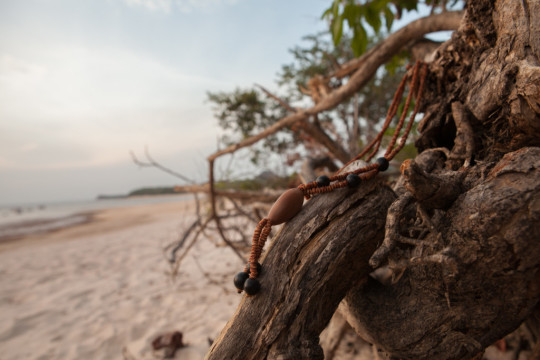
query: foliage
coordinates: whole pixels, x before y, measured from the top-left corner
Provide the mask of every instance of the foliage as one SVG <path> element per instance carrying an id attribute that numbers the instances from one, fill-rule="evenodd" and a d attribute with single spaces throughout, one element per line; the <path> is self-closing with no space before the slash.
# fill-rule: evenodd
<path id="1" fill-rule="evenodd" d="M 296 101 L 305 99 L 306 95 L 299 91 L 299 87 L 305 87 L 308 81 L 318 75 L 324 76 L 337 69 L 339 65 L 353 58 L 353 54 L 350 47 L 350 42 L 347 37 L 343 38 L 341 42 L 336 45 L 331 43 L 327 32 L 323 32 L 315 35 L 310 35 L 303 37 L 303 41 L 308 46 L 296 46 L 289 50 L 294 59 L 292 63 L 283 65 L 277 80 L 278 85 L 287 88 L 287 96 Z"/>
<path id="2" fill-rule="evenodd" d="M 150 188 L 142 188 L 131 191 L 128 195 L 129 196 L 133 196 L 152 195 L 156 195 L 173 194 L 177 194 L 177 193 L 174 189 L 174 187 L 152 187 Z"/>
<path id="3" fill-rule="evenodd" d="M 406 54 L 396 60 L 392 71 L 382 69 L 376 75 L 355 97 L 344 102 L 333 110 L 318 115 L 316 122 L 333 140 L 343 145 L 352 157 L 358 152 L 360 145 L 364 143 L 376 133 L 377 123 L 384 118 L 393 94 L 403 74 Z M 294 59 L 292 63 L 283 65 L 277 79 L 281 99 L 293 105 L 308 103 L 312 101 L 309 95 L 299 90 L 308 88 L 308 82 L 316 76 L 326 76 L 339 68 L 339 66 L 354 58 L 351 48 L 351 39 L 347 36 L 343 36 L 339 45 L 334 45 L 328 32 L 307 36 L 303 39 L 306 45 L 293 47 L 290 51 Z M 221 140 L 228 145 L 260 132 L 287 114 L 286 110 L 279 104 L 256 88 L 249 89 L 236 89 L 231 92 L 208 93 L 208 101 L 212 103 L 214 112 L 220 126 L 225 133 Z M 286 154 L 290 165 L 307 153 L 318 156 L 327 155 L 327 150 L 315 141 L 298 125 L 279 134 L 266 138 L 261 146 L 251 147 L 251 160 L 256 164 L 270 152 Z M 330 83 L 331 87 L 340 85 L 340 79 L 333 79 Z M 380 38 L 370 38 L 368 43 L 375 44 Z M 356 121 L 358 130 L 354 130 Z M 353 117 L 356 111 L 357 118 Z"/>
<path id="4" fill-rule="evenodd" d="M 232 144 L 263 130 L 281 118 L 286 115 L 286 111 L 277 104 L 269 99 L 257 89 L 242 89 L 238 88 L 231 92 L 207 92 L 207 100 L 213 104 L 213 109 L 219 125 L 224 131 L 221 141 L 226 145 Z M 282 152 L 291 145 L 291 137 L 286 135 L 281 134 L 268 137 L 264 140 L 263 146 L 269 150 L 275 152 Z M 260 158 L 260 149 L 252 148 L 251 161 L 257 165 Z"/>
<path id="5" fill-rule="evenodd" d="M 275 189 L 281 189 L 291 187 L 290 185 L 298 180 L 296 172 L 289 176 L 278 176 L 269 172 L 264 172 L 254 178 L 233 180 L 231 181 L 219 181 L 215 183 L 215 190 L 229 190 L 258 191 L 266 188 Z"/>
<path id="6" fill-rule="evenodd" d="M 107 195 L 98 195 L 97 198 L 98 200 L 117 199 L 123 199 L 128 197 L 137 196 L 145 196 L 162 195 L 179 194 L 179 192 L 175 190 L 175 187 L 149 187 L 136 189 L 132 191 L 127 194 Z"/>
<path id="7" fill-rule="evenodd" d="M 215 114 L 219 122 L 220 127 L 225 130 L 231 130 L 245 138 L 251 135 L 255 129 L 263 128 L 275 121 L 282 115 L 273 112 L 267 101 L 262 99 L 260 93 L 253 89 L 241 90 L 243 89 L 237 89 L 230 93 L 221 92 L 217 93 L 208 92 L 208 100 L 214 103 Z"/>
<path id="8" fill-rule="evenodd" d="M 383 19 L 386 30 L 389 32 L 392 27 L 394 20 L 401 18 L 403 11 L 414 11 L 418 10 L 418 6 L 423 3 L 432 7 L 432 12 L 438 7 L 446 8 L 446 0 L 426 0 L 423 2 L 416 0 L 333 0 L 331 6 L 323 13 L 322 17 L 328 20 L 333 40 L 336 45 L 340 43 L 344 32 L 344 28 L 345 24 L 352 33 L 352 39 L 351 46 L 355 56 L 359 56 L 366 51 L 369 41 L 369 37 L 368 32 L 372 32 L 376 36 L 382 35 L 383 29 Z M 452 0 L 450 6 L 454 6 L 459 0 Z"/>

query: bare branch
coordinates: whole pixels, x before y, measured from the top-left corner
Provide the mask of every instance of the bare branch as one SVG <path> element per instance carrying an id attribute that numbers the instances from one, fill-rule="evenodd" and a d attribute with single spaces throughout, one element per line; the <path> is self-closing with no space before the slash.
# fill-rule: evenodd
<path id="1" fill-rule="evenodd" d="M 283 128 L 287 127 L 291 125 L 300 120 L 308 119 L 308 114 L 301 110 L 300 111 L 285 117 L 268 127 L 262 131 L 258 134 L 247 138 L 235 144 L 231 145 L 224 149 L 218 151 L 208 157 L 208 161 L 212 161 L 223 155 L 227 154 L 232 153 L 240 149 L 251 145 L 275 133 Z"/>
<path id="2" fill-rule="evenodd" d="M 266 95 L 275 100 L 282 106 L 288 110 L 292 112 L 296 112 L 297 110 L 285 101 L 280 98 L 272 93 L 262 86 L 258 84 L 255 84 L 255 86 L 260 88 Z"/>
<path id="3" fill-rule="evenodd" d="M 359 150 L 358 140 L 360 136 L 360 132 L 359 109 L 359 103 L 358 94 L 354 95 L 353 105 L 354 109 L 353 111 L 352 128 L 352 132 L 349 139 L 349 151 L 353 154 L 358 154 Z"/>
<path id="4" fill-rule="evenodd" d="M 350 159 L 350 155 L 338 142 L 334 141 L 319 125 L 317 125 L 306 120 L 301 122 L 302 129 L 312 137 L 316 141 L 328 149 L 329 152 L 335 156 L 342 162 L 346 162 Z"/>
<path id="5" fill-rule="evenodd" d="M 227 196 L 227 198 L 233 205 L 238 212 L 239 213 L 243 215 L 251 221 L 255 223 L 256 225 L 261 219 L 256 218 L 240 207 L 240 205 L 231 197 Z"/>
<path id="6" fill-rule="evenodd" d="M 216 197 L 220 196 L 225 197 L 229 199 L 235 199 L 241 201 L 249 201 L 272 202 L 276 200 L 281 194 L 281 191 L 275 191 L 269 190 L 264 192 L 256 191 L 250 191 L 244 190 L 240 191 L 230 190 L 215 190 L 214 193 Z M 198 193 L 210 193 L 210 188 L 209 184 L 202 184 L 204 185 L 180 186 L 175 186 L 174 190 L 177 192 Z"/>
<path id="7" fill-rule="evenodd" d="M 134 163 L 140 167 L 154 167 L 169 174 L 181 179 L 182 180 L 195 185 L 195 181 L 177 172 L 162 165 L 154 160 L 151 156 L 149 152 L 148 147 L 145 147 L 145 155 L 147 159 L 147 162 L 142 161 L 137 158 L 133 151 L 130 151 L 130 154 Z"/>
<path id="8" fill-rule="evenodd" d="M 359 68 L 363 67 L 365 62 L 372 56 L 378 57 L 385 54 L 390 57 L 397 53 L 406 45 L 415 40 L 422 39 L 425 34 L 438 31 L 451 30 L 455 30 L 459 27 L 463 14 L 463 11 L 449 12 L 442 14 L 431 15 L 414 21 L 392 34 L 386 39 L 360 57 L 349 61 L 341 66 L 339 70 L 331 74 L 326 78 L 343 78 L 356 72 Z"/>
<path id="9" fill-rule="evenodd" d="M 378 67 L 385 63 L 411 41 L 420 38 L 425 34 L 437 31 L 457 29 L 462 16 L 462 12 L 448 12 L 422 18 L 412 22 L 391 35 L 385 40 L 357 59 L 353 60 L 345 65 L 347 71 L 339 75 L 334 73 L 333 77 L 343 77 L 353 72 L 354 73 L 346 84 L 336 89 L 314 106 L 308 109 L 299 109 L 294 113 L 283 118 L 256 135 L 247 138 L 224 149 L 218 151 L 208 157 L 211 162 L 223 155 L 235 152 L 240 149 L 251 145 L 286 127 L 290 126 L 298 121 L 305 120 L 310 116 L 333 108 L 351 96 L 368 82 L 374 75 Z"/>
<path id="10" fill-rule="evenodd" d="M 243 262 L 244 258 L 242 255 L 225 235 L 223 231 L 221 223 L 220 218 L 217 213 L 216 204 L 216 195 L 214 185 L 214 161 L 210 159 L 209 164 L 209 182 L 210 186 L 209 190 L 211 206 L 211 215 L 210 219 L 214 220 L 217 226 L 218 232 L 222 239 L 233 251 Z"/>

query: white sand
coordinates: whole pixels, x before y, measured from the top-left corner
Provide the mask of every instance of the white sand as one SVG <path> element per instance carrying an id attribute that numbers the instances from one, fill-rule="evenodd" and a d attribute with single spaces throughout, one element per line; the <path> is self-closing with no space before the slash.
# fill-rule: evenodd
<path id="1" fill-rule="evenodd" d="M 188 346 L 176 352 L 175 359 L 190 360 L 202 359 L 210 346 L 208 339 L 215 339 L 242 299 L 233 288 L 232 278 L 244 264 L 227 247 L 215 247 L 212 239 L 201 237 L 183 262 L 175 283 L 167 273 L 170 269 L 161 249 L 174 241 L 193 219 L 193 205 L 188 202 L 136 206 L 100 211 L 94 221 L 52 233 L 0 244 L 0 360 L 29 359 L 116 359 L 137 360 L 162 358 L 160 353 L 153 353 L 150 342 L 158 335 L 172 331 L 181 331 Z M 352 331 L 340 344 L 333 359 L 376 359 L 370 345 L 362 347 L 362 343 Z M 491 346 L 484 356 L 488 359 L 506 359 L 505 355 Z M 204 276 L 194 258 L 204 268 L 212 271 L 211 280 Z"/>
<path id="2" fill-rule="evenodd" d="M 163 247 L 176 239 L 192 217 L 188 203 L 183 203 L 146 205 L 99 212 L 97 221 L 37 237 L 25 239 L 0 247 L 0 359 L 124 359 L 132 355 L 137 359 L 155 359 L 150 343 L 156 335 L 173 330 L 181 331 L 188 346 L 177 352 L 175 359 L 202 359 L 209 347 L 208 338 L 215 338 L 233 313 L 241 298 L 233 289 L 231 278 L 243 265 L 228 248 L 216 248 L 210 240 L 201 237 L 181 266 L 176 282 L 172 283 L 167 273 L 169 267 L 162 253 Z M 206 269 L 213 269 L 213 279 L 225 284 L 224 288 L 210 283 L 197 267 L 193 257 Z"/>

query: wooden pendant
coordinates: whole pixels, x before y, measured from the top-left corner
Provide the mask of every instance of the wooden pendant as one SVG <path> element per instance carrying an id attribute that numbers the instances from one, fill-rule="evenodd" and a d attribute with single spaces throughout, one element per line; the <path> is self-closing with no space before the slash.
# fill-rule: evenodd
<path id="1" fill-rule="evenodd" d="M 296 215 L 302 208 L 304 197 L 303 192 L 297 188 L 293 188 L 286 191 L 279 197 L 270 210 L 267 217 L 272 225 L 278 225 L 288 221 Z"/>

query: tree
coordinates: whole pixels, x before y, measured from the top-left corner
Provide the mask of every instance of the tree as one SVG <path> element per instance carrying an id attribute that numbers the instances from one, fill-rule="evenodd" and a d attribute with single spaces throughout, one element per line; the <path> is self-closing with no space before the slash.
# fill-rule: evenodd
<path id="1" fill-rule="evenodd" d="M 383 68 L 349 99 L 345 100 L 329 111 L 313 115 L 280 132 L 264 138 L 262 146 L 251 147 L 251 159 L 255 164 L 263 157 L 271 153 L 286 154 L 289 167 L 300 159 L 305 159 L 303 178 L 309 181 L 313 179 L 315 169 L 322 166 L 337 171 L 337 163 L 344 163 L 358 153 L 361 145 L 374 136 L 378 123 L 382 122 L 392 99 L 391 92 L 397 87 L 404 72 L 405 54 L 398 54 L 389 69 Z M 335 46 L 326 32 L 305 37 L 306 47 L 297 46 L 291 50 L 295 62 L 283 66 L 277 80 L 280 92 L 274 95 L 260 85 L 247 89 L 236 89 L 231 92 L 208 93 L 208 99 L 212 104 L 218 123 L 225 133 L 221 141 L 226 145 L 230 145 L 254 135 L 271 125 L 302 104 L 319 102 L 321 96 L 337 86 L 341 80 L 337 78 L 328 81 L 323 78 L 328 74 L 339 70 L 339 65 L 354 60 L 350 38 L 344 37 Z M 370 48 L 376 44 L 373 38 L 368 40 Z"/>
<path id="2" fill-rule="evenodd" d="M 359 334 L 395 359 L 468 359 L 481 354 L 483 349 L 527 321 L 534 337 L 533 356 L 540 354 L 539 300 L 540 296 L 540 81 L 540 1 L 479 0 L 468 2 L 458 30 L 429 59 L 425 95 L 419 105 L 425 116 L 419 125 L 418 157 L 401 165 L 402 176 L 393 188 L 376 179 L 368 181 L 358 190 L 340 190 L 313 198 L 276 236 L 264 259 L 260 281 L 266 285 L 258 296 L 244 298 L 238 309 L 208 353 L 207 359 L 323 359 L 318 337 L 339 305 Z M 371 78 L 378 67 L 402 49 L 403 45 L 441 27 L 453 15 L 444 12 L 413 22 L 341 69 L 352 68 L 347 82 L 324 97 L 313 107 L 299 110 L 277 121 L 260 133 L 216 153 L 209 158 L 211 167 L 219 156 L 249 145 L 285 127 L 332 108 L 349 98 Z"/>

